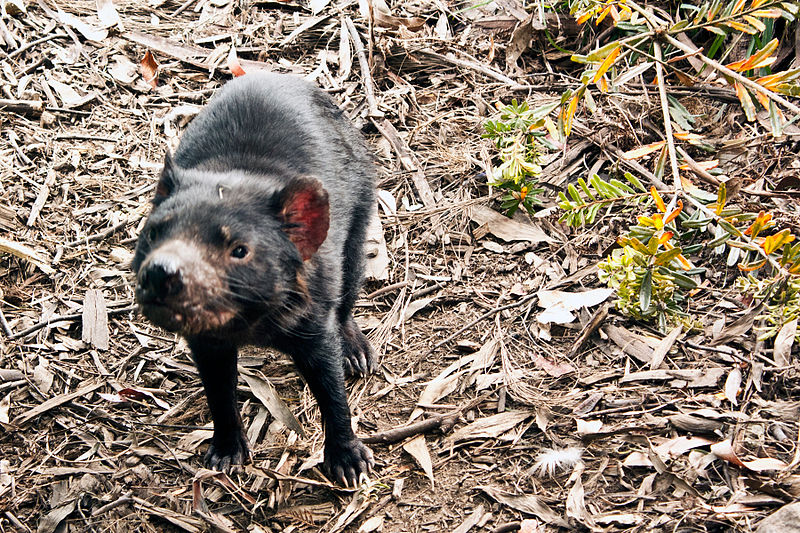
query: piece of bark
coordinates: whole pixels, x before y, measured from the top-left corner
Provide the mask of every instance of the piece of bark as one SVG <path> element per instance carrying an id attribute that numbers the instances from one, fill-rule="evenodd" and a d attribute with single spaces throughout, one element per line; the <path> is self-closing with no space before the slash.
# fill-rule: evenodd
<path id="1" fill-rule="evenodd" d="M 89 289 L 85 294 L 82 316 L 82 340 L 87 343 L 101 350 L 107 350 L 109 346 L 108 315 L 102 292 L 96 289 Z"/>

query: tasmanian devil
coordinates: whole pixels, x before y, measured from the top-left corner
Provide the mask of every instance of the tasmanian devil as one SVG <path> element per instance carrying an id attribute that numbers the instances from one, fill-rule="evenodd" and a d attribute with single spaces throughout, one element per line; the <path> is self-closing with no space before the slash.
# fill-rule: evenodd
<path id="1" fill-rule="evenodd" d="M 251 73 L 227 83 L 187 128 L 173 157 L 167 154 L 148 218 L 139 237 L 132 268 L 136 275 L 136 297 L 143 314 L 157 325 L 186 337 L 203 384 L 214 425 L 214 435 L 204 460 L 210 468 L 227 471 L 251 458 L 236 402 L 237 348 L 244 344 L 273 347 L 290 355 L 320 407 L 325 434 L 324 467 L 330 477 L 353 487 L 374 465 L 372 453 L 353 433 L 343 374 L 363 374 L 373 370 L 373 353 L 369 343 L 352 318 L 352 309 L 360 287 L 364 264 L 363 248 L 368 217 L 374 201 L 374 168 L 363 139 L 324 92 L 307 82 L 287 75 Z"/>

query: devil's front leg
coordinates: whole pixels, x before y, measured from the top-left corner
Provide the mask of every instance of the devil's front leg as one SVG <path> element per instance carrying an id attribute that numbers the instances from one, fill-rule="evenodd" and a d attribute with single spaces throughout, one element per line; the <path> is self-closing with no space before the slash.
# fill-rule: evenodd
<path id="1" fill-rule="evenodd" d="M 205 464 L 209 468 L 229 473 L 250 460 L 250 452 L 243 430 L 241 417 L 238 409 L 236 397 L 237 375 L 237 349 L 234 344 L 226 341 L 198 337 L 187 339 L 202 381 L 214 426 L 214 431 L 211 443 L 205 456 Z"/>
<path id="2" fill-rule="evenodd" d="M 295 364 L 314 396 L 319 406 L 325 435 L 324 456 L 324 469 L 330 478 L 346 486 L 356 487 L 362 475 L 367 475 L 374 465 L 373 453 L 356 437 L 351 426 L 351 415 L 347 401 L 341 357 L 342 339 L 338 326 L 332 318 L 321 327 L 314 327 L 313 332 L 284 339 L 280 342 L 279 349 L 293 358 Z"/>

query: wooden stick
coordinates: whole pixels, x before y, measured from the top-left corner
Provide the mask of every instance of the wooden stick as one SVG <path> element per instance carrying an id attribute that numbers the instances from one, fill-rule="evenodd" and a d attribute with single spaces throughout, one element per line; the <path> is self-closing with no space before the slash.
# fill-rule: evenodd
<path id="1" fill-rule="evenodd" d="M 0 99 L 0 110 L 9 110 L 17 112 L 40 113 L 45 109 L 44 102 L 39 100 L 22 100 Z"/>
<path id="2" fill-rule="evenodd" d="M 349 31 L 359 63 L 368 106 L 368 116 L 371 118 L 382 118 L 384 115 L 378 108 L 377 102 L 375 98 L 374 84 L 372 79 L 368 61 L 366 55 L 363 44 L 353 22 L 350 17 L 345 17 L 345 22 Z"/>

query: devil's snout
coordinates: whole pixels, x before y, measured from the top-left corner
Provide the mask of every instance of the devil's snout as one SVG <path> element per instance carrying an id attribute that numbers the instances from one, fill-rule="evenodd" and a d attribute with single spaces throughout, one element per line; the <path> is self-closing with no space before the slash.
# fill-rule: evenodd
<path id="1" fill-rule="evenodd" d="M 145 263 L 140 270 L 138 277 L 137 291 L 140 302 L 162 302 L 181 293 L 184 287 L 181 261 L 176 256 L 161 254 L 152 258 Z"/>

